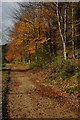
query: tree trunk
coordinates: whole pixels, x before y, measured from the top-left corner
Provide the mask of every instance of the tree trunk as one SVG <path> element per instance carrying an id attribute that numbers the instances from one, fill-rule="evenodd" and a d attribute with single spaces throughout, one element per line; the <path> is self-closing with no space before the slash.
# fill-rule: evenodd
<path id="1" fill-rule="evenodd" d="M 26 52 L 25 63 L 27 62 L 27 54 Z"/>
<path id="2" fill-rule="evenodd" d="M 56 56 L 57 54 L 57 50 L 56 39 L 55 40 L 56 36 L 56 29 L 52 32 L 54 32 L 54 37 L 53 35 L 54 39 L 53 45 L 54 53 Z"/>
<path id="3" fill-rule="evenodd" d="M 39 35 L 39 40 L 40 38 L 40 24 L 38 29 Z"/>
<path id="4" fill-rule="evenodd" d="M 29 65 L 31 63 L 30 52 L 29 50 Z"/>
<path id="5" fill-rule="evenodd" d="M 61 25 L 59 17 L 59 12 L 58 8 L 59 10 L 58 5 L 58 1 L 57 4 L 57 15 L 58 23 L 60 34 L 62 40 L 64 53 L 63 52 L 64 56 L 64 60 L 66 60 L 67 56 L 66 58 L 66 44 L 62 34 Z"/>
<path id="6" fill-rule="evenodd" d="M 52 53 L 52 42 L 51 44 L 52 40 L 52 36 L 51 25 L 50 20 L 48 24 L 49 24 L 49 31 L 50 43 L 49 42 L 50 48 L 50 53 Z"/>
<path id="7" fill-rule="evenodd" d="M 66 18 L 67 18 L 66 15 L 66 7 L 65 5 L 65 9 L 64 13 L 65 11 L 64 16 L 64 39 L 66 43 L 66 35 L 67 37 L 66 32 L 66 21 L 67 23 Z"/>
<path id="8" fill-rule="evenodd" d="M 74 22 L 73 24 L 74 13 L 73 2 L 72 5 L 72 44 L 73 56 L 74 60 L 75 58 L 75 48 L 74 35 Z"/>
<path id="9" fill-rule="evenodd" d="M 35 43 L 35 61 L 37 62 L 38 59 L 37 54 L 37 43 Z"/>
<path id="10" fill-rule="evenodd" d="M 67 59 L 66 50 L 66 46 L 65 42 L 63 42 L 63 46 L 64 52 L 64 59 L 66 60 Z"/>
<path id="11" fill-rule="evenodd" d="M 64 41 L 66 42 L 63 43 L 64 45 L 63 49 L 64 47 L 64 57 L 66 61 L 67 58 L 66 47 L 67 35 L 66 30 L 67 32 L 67 13 L 66 15 L 67 9 L 66 8 L 67 6 L 65 4 L 64 16 Z"/>

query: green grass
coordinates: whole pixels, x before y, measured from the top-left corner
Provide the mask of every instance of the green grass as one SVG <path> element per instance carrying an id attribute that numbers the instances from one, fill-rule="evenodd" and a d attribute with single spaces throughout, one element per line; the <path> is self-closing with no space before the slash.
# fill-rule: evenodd
<path id="1" fill-rule="evenodd" d="M 10 64 L 8 63 L 3 63 L 2 65 L 2 69 L 9 69 L 10 68 Z"/>

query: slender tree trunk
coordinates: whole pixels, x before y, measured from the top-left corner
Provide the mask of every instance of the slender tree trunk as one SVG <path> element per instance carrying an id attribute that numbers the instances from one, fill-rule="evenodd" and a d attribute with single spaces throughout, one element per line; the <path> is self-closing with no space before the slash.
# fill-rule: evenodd
<path id="1" fill-rule="evenodd" d="M 54 34 L 53 38 L 54 37 L 53 50 L 54 48 L 54 54 L 57 55 L 57 51 L 56 38 L 56 29 L 54 29 L 53 33 L 54 31 L 53 35 Z"/>
<path id="2" fill-rule="evenodd" d="M 37 54 L 37 44 L 35 40 L 35 60 L 37 63 L 37 57 L 38 59 Z M 36 34 L 35 23 L 34 24 L 34 38 L 36 38 Z M 34 22 L 35 22 L 35 21 L 34 20 Z"/>
<path id="3" fill-rule="evenodd" d="M 23 54 L 22 56 L 23 48 L 21 46 L 20 53 L 20 60 L 22 64 L 23 58 Z"/>
<path id="4" fill-rule="evenodd" d="M 75 58 L 75 48 L 74 35 L 74 22 L 73 24 L 74 13 L 73 2 L 72 5 L 72 44 L 73 56 L 74 60 Z"/>
<path id="5" fill-rule="evenodd" d="M 29 65 L 31 63 L 30 52 L 29 50 Z"/>
<path id="6" fill-rule="evenodd" d="M 25 41 L 23 39 L 23 63 L 25 63 L 25 50 L 24 45 L 25 47 Z"/>
<path id="7" fill-rule="evenodd" d="M 49 49 L 48 48 L 48 41 L 46 41 L 46 47 L 47 53 Z M 46 30 L 46 39 L 48 39 L 49 35 L 48 37 L 48 32 Z"/>
<path id="8" fill-rule="evenodd" d="M 22 55 L 21 57 L 21 63 L 22 61 Z"/>
<path id="9" fill-rule="evenodd" d="M 37 43 L 35 43 L 35 61 L 37 62 L 38 59 L 37 54 Z"/>
<path id="10" fill-rule="evenodd" d="M 52 37 L 51 34 L 52 36 L 51 31 L 51 23 L 49 21 L 49 36 L 51 40 Z"/>
<path id="11" fill-rule="evenodd" d="M 66 18 L 67 18 L 66 15 L 66 10 L 67 12 L 66 7 L 65 5 L 65 9 L 64 13 L 65 11 L 64 16 L 64 39 L 66 43 L 66 36 L 67 38 L 66 31 L 66 21 L 67 23 Z"/>
<path id="12" fill-rule="evenodd" d="M 22 51 L 21 53 L 21 64 L 23 60 L 22 55 Z"/>
<path id="13" fill-rule="evenodd" d="M 51 44 L 52 40 L 52 32 L 51 27 L 51 23 L 49 21 L 48 25 L 49 23 L 49 31 L 50 43 L 50 53 L 52 53 L 52 42 Z"/>
<path id="14" fill-rule="evenodd" d="M 64 59 L 66 60 L 67 59 L 66 52 L 66 46 L 65 42 L 63 42 L 63 46 L 64 52 Z"/>
<path id="15" fill-rule="evenodd" d="M 39 40 L 40 38 L 40 22 L 39 24 L 38 32 L 39 34 Z"/>
<path id="16" fill-rule="evenodd" d="M 59 12 L 58 8 L 59 10 L 58 5 L 58 1 L 57 4 L 57 15 L 58 23 L 60 34 L 62 40 L 64 53 L 64 59 L 66 60 L 67 59 L 66 54 L 66 44 L 62 34 L 61 25 L 59 17 Z"/>
<path id="17" fill-rule="evenodd" d="M 25 64 L 27 61 L 27 52 L 25 58 Z"/>
<path id="18" fill-rule="evenodd" d="M 67 56 L 66 52 L 66 48 L 67 36 L 67 7 L 66 9 L 67 6 L 65 4 L 64 16 L 64 42 L 65 40 L 64 49 L 64 53 L 65 51 L 64 56 L 66 60 L 68 56 Z"/>

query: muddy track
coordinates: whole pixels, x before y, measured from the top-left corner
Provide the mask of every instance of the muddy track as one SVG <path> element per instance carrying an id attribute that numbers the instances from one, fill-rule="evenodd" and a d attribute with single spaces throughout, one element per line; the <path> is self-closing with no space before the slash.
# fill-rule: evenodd
<path id="1" fill-rule="evenodd" d="M 8 103 L 7 108 L 8 106 L 8 112 L 9 118 L 77 118 L 77 112 L 71 111 L 69 107 L 68 103 L 64 102 L 66 103 L 61 104 L 59 103 L 59 99 L 57 102 L 56 98 L 50 98 L 39 94 L 37 90 L 37 88 L 34 82 L 31 80 L 29 75 L 30 71 L 11 71 L 10 76 L 10 81 L 8 87 L 9 92 L 8 93 Z"/>

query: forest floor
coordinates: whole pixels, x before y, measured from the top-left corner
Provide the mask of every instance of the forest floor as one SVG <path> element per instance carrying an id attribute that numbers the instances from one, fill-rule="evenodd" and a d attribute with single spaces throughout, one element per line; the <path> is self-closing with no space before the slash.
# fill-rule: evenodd
<path id="1" fill-rule="evenodd" d="M 44 92 L 46 93 L 46 91 L 42 89 L 43 91 L 42 93 L 41 88 L 41 86 L 39 80 L 43 81 L 42 80 L 44 77 L 41 73 L 40 71 L 34 72 L 31 71 L 33 70 L 26 70 L 24 69 L 26 68 L 15 65 L 12 65 L 11 68 L 10 77 L 10 81 L 8 87 L 8 96 L 7 94 L 8 102 L 7 106 L 8 112 L 8 114 L 10 118 L 78 118 L 78 110 L 73 108 L 71 109 L 70 103 L 64 99 L 63 100 L 62 96 L 55 96 L 55 94 L 51 95 L 54 97 L 48 96 L 46 95 L 48 94 L 43 94 Z M 48 89 L 47 90 L 48 92 Z"/>

